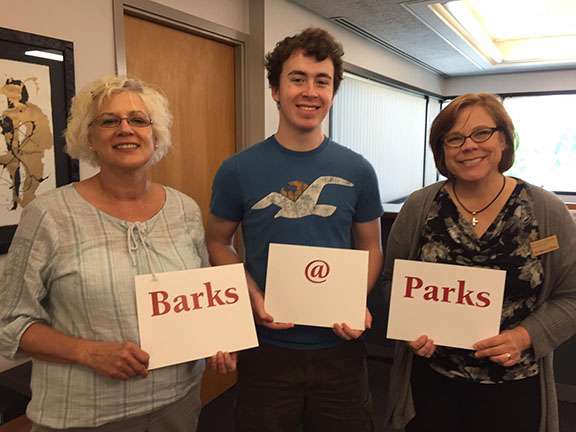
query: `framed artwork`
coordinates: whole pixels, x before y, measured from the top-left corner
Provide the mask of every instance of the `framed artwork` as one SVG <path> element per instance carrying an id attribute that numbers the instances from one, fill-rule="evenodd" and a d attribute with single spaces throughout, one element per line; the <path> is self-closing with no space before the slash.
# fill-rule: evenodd
<path id="1" fill-rule="evenodd" d="M 64 151 L 65 142 L 63 135 L 74 90 L 73 44 L 66 41 L 8 29 L 0 27 L 0 254 L 7 252 L 24 207 L 40 194 L 79 179 L 78 162 L 70 158 Z"/>

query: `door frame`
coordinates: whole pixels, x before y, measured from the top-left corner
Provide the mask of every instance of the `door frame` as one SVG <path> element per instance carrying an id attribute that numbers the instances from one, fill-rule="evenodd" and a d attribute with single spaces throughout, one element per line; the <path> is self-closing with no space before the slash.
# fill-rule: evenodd
<path id="1" fill-rule="evenodd" d="M 249 36 L 244 33 L 206 20 L 149 0 L 113 0 L 113 18 L 115 47 L 116 69 L 117 75 L 127 75 L 125 38 L 124 15 L 128 15 L 143 19 L 195 35 L 207 38 L 234 47 L 235 67 L 235 114 L 236 126 L 235 130 L 236 152 L 247 147 L 247 71 L 247 59 Z"/>

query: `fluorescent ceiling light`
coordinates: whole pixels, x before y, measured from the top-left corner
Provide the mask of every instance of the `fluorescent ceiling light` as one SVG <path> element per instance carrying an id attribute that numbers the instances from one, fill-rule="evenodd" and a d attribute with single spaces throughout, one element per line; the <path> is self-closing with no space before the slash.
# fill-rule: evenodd
<path id="1" fill-rule="evenodd" d="M 451 14 L 469 34 L 468 40 L 471 36 L 470 42 L 486 56 L 487 56 L 497 63 L 502 62 L 502 56 L 489 34 L 469 8 L 468 5 L 460 1 L 450 1 L 444 5 Z"/>
<path id="2" fill-rule="evenodd" d="M 576 15 L 576 0 L 455 0 L 443 4 L 437 3 L 430 6 L 432 10 L 464 40 L 493 64 L 498 63 L 559 63 L 576 60 L 576 27 L 574 23 Z"/>
<path id="3" fill-rule="evenodd" d="M 527 39 L 506 41 L 501 42 L 498 44 L 505 59 L 510 62 L 523 62 L 530 61 L 534 62 L 550 60 L 559 61 L 567 61 L 576 59 L 576 36 L 564 36 L 556 37 Z"/>
<path id="4" fill-rule="evenodd" d="M 63 60 L 63 55 L 45 51 L 35 50 L 30 50 L 32 51 L 27 51 L 26 50 L 25 55 L 42 58 L 59 61 L 62 62 Z"/>
<path id="5" fill-rule="evenodd" d="M 476 15 L 488 32 L 496 41 L 516 39 L 551 37 L 575 34 L 576 4 L 575 0 L 465 0 L 463 3 Z"/>

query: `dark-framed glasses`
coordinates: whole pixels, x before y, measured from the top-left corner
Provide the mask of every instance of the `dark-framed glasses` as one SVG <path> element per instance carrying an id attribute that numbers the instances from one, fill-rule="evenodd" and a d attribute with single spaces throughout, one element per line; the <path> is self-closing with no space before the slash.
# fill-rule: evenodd
<path id="1" fill-rule="evenodd" d="M 444 137 L 444 144 L 448 147 L 454 148 L 458 148 L 462 146 L 465 142 L 467 138 L 469 138 L 476 143 L 482 143 L 486 141 L 491 138 L 494 133 L 500 129 L 495 127 L 493 128 L 482 128 L 474 130 L 471 134 L 467 135 L 457 134 L 451 134 Z"/>
<path id="2" fill-rule="evenodd" d="M 91 122 L 90 126 L 94 125 L 103 128 L 118 128 L 121 124 L 123 120 L 126 120 L 129 125 L 133 127 L 142 128 L 147 127 L 152 125 L 152 122 L 150 118 L 143 114 L 133 114 L 126 117 L 121 117 L 114 115 L 109 114 L 105 114 L 98 117 Z"/>

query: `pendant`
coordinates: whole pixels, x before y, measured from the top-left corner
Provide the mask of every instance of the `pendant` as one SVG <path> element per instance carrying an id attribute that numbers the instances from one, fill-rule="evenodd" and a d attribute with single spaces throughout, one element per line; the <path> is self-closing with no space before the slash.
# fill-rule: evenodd
<path id="1" fill-rule="evenodd" d="M 475 215 L 473 215 L 471 222 L 473 227 L 475 227 L 478 223 L 479 222 Z"/>

